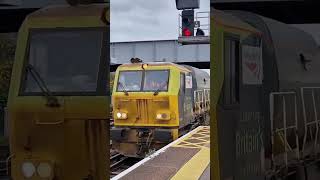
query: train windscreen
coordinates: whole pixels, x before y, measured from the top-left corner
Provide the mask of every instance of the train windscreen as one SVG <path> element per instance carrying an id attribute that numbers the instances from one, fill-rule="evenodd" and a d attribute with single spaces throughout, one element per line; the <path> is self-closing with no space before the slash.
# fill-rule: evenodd
<path id="1" fill-rule="evenodd" d="M 124 72 L 120 72 L 118 84 L 117 89 L 119 91 L 140 91 L 141 89 L 142 71 L 122 71 Z"/>
<path id="2" fill-rule="evenodd" d="M 32 31 L 29 40 L 28 64 L 26 66 L 26 74 L 24 82 L 24 87 L 23 91 L 26 93 L 39 93 L 42 91 L 39 82 L 42 82 L 50 92 L 68 93 L 77 92 L 96 92 L 98 79 L 99 66 L 101 59 L 104 32 L 100 29 L 71 30 L 67 29 L 63 29 L 54 31 L 40 30 Z"/>
<path id="3" fill-rule="evenodd" d="M 119 76 L 118 84 L 117 87 L 117 91 L 122 92 L 126 91 L 129 92 L 136 92 L 141 91 L 145 92 L 160 91 L 158 92 L 164 91 L 168 91 L 169 77 L 169 70 L 147 70 L 143 71 L 120 71 Z"/>

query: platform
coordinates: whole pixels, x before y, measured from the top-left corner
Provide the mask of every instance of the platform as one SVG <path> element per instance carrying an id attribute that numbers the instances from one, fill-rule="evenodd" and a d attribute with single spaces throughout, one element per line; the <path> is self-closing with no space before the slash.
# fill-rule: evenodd
<path id="1" fill-rule="evenodd" d="M 194 180 L 198 179 L 203 180 L 210 180 L 210 126 L 200 126 L 183 136 L 157 151 L 153 154 L 137 163 L 133 166 L 111 179 L 114 180 L 165 180 L 169 179 L 174 180 Z"/>

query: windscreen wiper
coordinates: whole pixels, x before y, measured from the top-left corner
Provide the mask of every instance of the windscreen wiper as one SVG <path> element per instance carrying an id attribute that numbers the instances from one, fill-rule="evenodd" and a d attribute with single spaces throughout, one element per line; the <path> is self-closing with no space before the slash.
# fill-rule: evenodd
<path id="1" fill-rule="evenodd" d="M 127 90 L 126 89 L 125 85 L 119 81 L 118 83 L 121 85 L 123 92 L 124 90 L 125 95 L 129 96 L 127 95 L 129 95 Z"/>
<path id="2" fill-rule="evenodd" d="M 161 88 L 158 88 L 154 93 L 153 95 L 155 96 L 159 94 Z"/>
<path id="3" fill-rule="evenodd" d="M 40 75 L 34 67 L 30 64 L 25 68 L 30 72 L 30 73 L 33 78 L 36 82 L 39 87 L 46 98 L 47 100 L 47 105 L 50 107 L 59 107 L 60 105 L 57 98 L 54 96 L 52 94 L 46 85 L 44 81 L 41 77 Z"/>
<path id="4" fill-rule="evenodd" d="M 155 96 L 159 94 L 159 93 L 162 88 L 162 86 L 160 87 L 155 91 L 153 95 Z M 168 83 L 167 82 L 167 84 L 168 84 Z"/>

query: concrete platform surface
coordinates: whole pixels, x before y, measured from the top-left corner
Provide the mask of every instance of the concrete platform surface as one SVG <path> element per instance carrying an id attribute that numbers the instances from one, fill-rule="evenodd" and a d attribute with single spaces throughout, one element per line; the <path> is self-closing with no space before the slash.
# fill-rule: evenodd
<path id="1" fill-rule="evenodd" d="M 200 126 L 192 131 L 157 151 L 153 154 L 139 162 L 125 171 L 111 179 L 114 180 L 169 180 L 167 179 L 175 180 L 194 180 L 198 179 L 205 180 L 210 180 L 210 126 Z"/>

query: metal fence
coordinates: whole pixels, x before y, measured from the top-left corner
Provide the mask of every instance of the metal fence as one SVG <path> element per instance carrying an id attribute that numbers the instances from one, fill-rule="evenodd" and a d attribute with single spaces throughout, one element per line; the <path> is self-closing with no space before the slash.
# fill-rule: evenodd
<path id="1" fill-rule="evenodd" d="M 200 25 L 199 28 L 200 28 L 204 31 L 207 36 L 211 35 L 210 34 L 210 12 L 196 12 L 195 21 L 200 21 Z M 195 27 L 195 31 L 197 28 L 199 27 Z"/>

